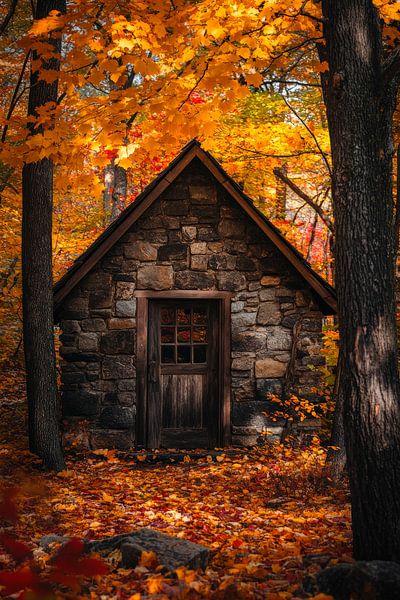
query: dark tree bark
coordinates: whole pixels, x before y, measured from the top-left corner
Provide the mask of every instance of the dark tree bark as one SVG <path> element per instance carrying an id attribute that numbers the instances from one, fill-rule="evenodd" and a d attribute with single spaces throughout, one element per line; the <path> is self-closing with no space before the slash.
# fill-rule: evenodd
<path id="1" fill-rule="evenodd" d="M 22 237 L 23 326 L 29 418 L 29 430 L 30 450 L 41 457 L 46 468 L 59 470 L 64 468 L 59 432 L 59 421 L 55 353 L 53 331 L 52 251 L 53 166 L 52 161 L 46 158 L 36 162 L 25 164 L 22 173 L 23 204 Z M 57 102 L 58 82 L 48 83 L 39 79 L 37 72 L 31 72 L 28 112 L 28 116 L 36 116 L 38 108 L 49 102 Z M 38 0 L 35 19 L 45 18 L 53 10 L 65 12 L 66 8 L 65 0 Z M 43 64 L 44 68 L 58 70 L 60 66 L 59 55 L 61 44 L 61 32 L 56 32 L 46 39 L 54 46 L 55 56 Z M 38 135 L 42 130 L 29 123 L 29 135 Z M 41 58 L 33 52 L 33 61 Z"/>
<path id="2" fill-rule="evenodd" d="M 121 206 L 124 207 L 125 205 L 127 194 L 127 174 L 125 169 L 117 165 L 113 161 L 104 168 L 104 188 L 103 201 L 105 220 L 106 224 L 118 217 L 121 211 Z"/>
<path id="3" fill-rule="evenodd" d="M 331 447 L 328 450 L 326 461 L 327 473 L 332 480 L 337 481 L 343 477 L 345 471 L 346 463 L 345 436 L 344 430 L 343 407 L 343 397 L 340 382 L 342 371 L 342 361 L 340 356 L 339 356 L 333 394 L 335 402 L 335 410 L 332 425 L 330 444 Z"/>
<path id="4" fill-rule="evenodd" d="M 344 404 L 344 424 L 349 478 L 351 487 L 354 555 L 357 559 L 400 560 L 400 413 L 395 314 L 395 240 L 392 186 L 392 153 L 391 125 L 398 81 L 391 64 L 388 70 L 383 55 L 381 24 L 372 0 L 322 0 L 326 46 L 319 49 L 321 56 L 328 61 L 330 71 L 323 76 L 324 91 L 331 142 L 333 169 L 333 204 L 336 234 L 335 256 L 339 322 L 343 365 L 339 388 Z"/>

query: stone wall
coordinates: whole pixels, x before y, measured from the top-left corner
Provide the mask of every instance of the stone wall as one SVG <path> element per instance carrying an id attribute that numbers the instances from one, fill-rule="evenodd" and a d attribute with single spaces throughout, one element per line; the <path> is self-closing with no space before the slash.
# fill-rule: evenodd
<path id="1" fill-rule="evenodd" d="M 307 366 L 324 363 L 320 353 L 322 316 L 308 286 L 289 263 L 259 229 L 213 179 L 200 162 L 193 162 L 109 252 L 64 302 L 60 313 L 62 334 L 61 339 L 63 411 L 68 420 L 69 440 L 83 439 L 93 447 L 129 447 L 134 445 L 136 392 L 135 387 L 136 289 L 224 290 L 233 292 L 231 307 L 232 331 L 232 443 L 245 445 L 255 443 L 260 431 L 271 424 L 262 413 L 269 407 L 265 397 L 270 393 L 282 396 L 285 386 L 304 396 L 311 396 L 319 376 Z M 298 330 L 293 353 L 293 330 Z"/>

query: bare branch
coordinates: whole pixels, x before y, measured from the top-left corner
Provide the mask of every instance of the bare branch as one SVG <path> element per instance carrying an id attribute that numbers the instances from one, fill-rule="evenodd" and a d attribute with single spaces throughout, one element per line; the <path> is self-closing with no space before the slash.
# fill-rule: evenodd
<path id="1" fill-rule="evenodd" d="M 300 122 L 301 122 L 313 139 L 326 165 L 329 173 L 332 178 L 332 172 L 331 167 L 327 158 L 326 153 L 322 149 L 317 138 L 313 132 L 305 121 L 287 100 L 283 94 L 282 96 L 283 100 L 288 107 L 293 113 Z"/>
<path id="2" fill-rule="evenodd" d="M 4 34 L 15 13 L 16 8 L 18 1 L 19 0 L 11 0 L 10 6 L 8 12 L 3 21 L 0 25 L 0 35 Z"/>
<path id="3" fill-rule="evenodd" d="M 21 86 L 30 55 L 30 50 L 26 53 L 21 69 L 19 77 L 12 96 L 9 109 L 6 116 L 6 120 L 1 137 L 1 142 L 3 143 L 5 142 L 8 129 L 8 121 L 11 117 L 15 108 L 17 105 L 19 100 L 25 91 L 25 87 L 20 91 Z"/>
<path id="4" fill-rule="evenodd" d="M 201 75 L 195 84 L 186 97 L 181 103 L 178 109 L 179 112 L 185 104 L 190 100 L 191 96 L 193 93 L 197 88 L 205 76 L 209 67 L 209 61 L 207 61 L 205 65 L 204 69 Z"/>
<path id="5" fill-rule="evenodd" d="M 278 79 L 273 79 L 269 80 L 264 80 L 262 84 L 263 85 L 273 84 L 278 83 L 290 85 L 294 85 L 308 87 L 312 87 L 321 88 L 321 84 L 313 83 L 308 83 L 294 80 Z"/>
<path id="6" fill-rule="evenodd" d="M 252 148 L 247 148 L 239 144 L 231 143 L 231 146 L 238 148 L 244 152 L 254 154 L 257 156 L 268 158 L 280 158 L 278 159 L 287 158 L 293 158 L 304 155 L 313 155 L 320 154 L 315 151 L 301 150 L 288 154 L 265 153 L 259 150 L 251 149 Z"/>
<path id="7" fill-rule="evenodd" d="M 334 226 L 330 218 L 326 214 L 320 205 L 319 205 L 306 193 L 302 190 L 285 174 L 281 168 L 276 167 L 273 171 L 274 175 L 286 184 L 292 191 L 309 205 L 316 212 L 327 227 L 334 234 Z"/>

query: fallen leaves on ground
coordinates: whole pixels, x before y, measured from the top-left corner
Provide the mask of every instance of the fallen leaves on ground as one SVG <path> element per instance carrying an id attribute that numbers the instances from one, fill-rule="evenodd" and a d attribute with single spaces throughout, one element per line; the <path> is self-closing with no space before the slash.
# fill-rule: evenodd
<path id="1" fill-rule="evenodd" d="M 117 569 L 110 563 L 108 572 L 85 573 L 79 551 L 75 547 L 75 571 L 72 583 L 53 576 L 52 585 L 59 597 L 113 598 L 134 600 L 174 598 L 179 599 L 212 598 L 216 600 L 262 599 L 279 600 L 310 597 L 301 588 L 302 580 L 328 564 L 350 559 L 350 515 L 346 487 L 333 487 L 323 474 L 324 452 L 316 442 L 312 447 L 293 450 L 282 446 L 254 450 L 238 455 L 222 454 L 185 460 L 177 464 L 151 463 L 132 455 L 109 451 L 67 456 L 67 470 L 57 474 L 41 472 L 39 461 L 27 451 L 22 425 L 15 424 L 15 404 L 2 406 L 3 429 L 0 464 L 4 506 L 8 513 L 0 548 L 0 570 L 9 571 L 18 569 L 22 581 L 26 578 L 26 586 L 35 585 L 35 578 L 55 571 L 51 559 L 37 544 L 41 536 L 51 533 L 78 538 L 98 539 L 144 527 L 152 527 L 164 533 L 203 544 L 211 549 L 212 557 L 205 572 L 195 572 L 182 567 L 167 575 L 152 557 L 144 557 L 136 569 Z M 27 561 L 33 561 L 37 570 L 29 575 L 26 570 Z M 327 600 L 326 596 L 319 594 L 314 600 Z M 81 591 L 74 586 L 78 577 Z"/>

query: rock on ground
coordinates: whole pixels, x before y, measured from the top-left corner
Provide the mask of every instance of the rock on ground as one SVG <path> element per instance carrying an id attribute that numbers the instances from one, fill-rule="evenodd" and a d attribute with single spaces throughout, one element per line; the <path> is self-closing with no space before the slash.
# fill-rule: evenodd
<path id="1" fill-rule="evenodd" d="M 321 571 L 316 577 L 316 591 L 333 596 L 334 600 L 393 600 L 400 599 L 400 565 L 396 563 L 387 561 L 361 561 L 351 564 L 339 564 Z"/>
<path id="2" fill-rule="evenodd" d="M 185 566 L 192 569 L 205 569 L 210 557 L 210 550 L 204 546 L 161 533 L 155 530 L 144 528 L 125 534 L 114 536 L 100 540 L 84 540 L 86 553 L 97 553 L 104 557 L 117 549 L 121 550 L 121 565 L 125 568 L 134 568 L 139 562 L 143 551 L 151 551 L 155 553 L 160 564 L 169 570 L 173 570 L 180 566 Z M 54 535 L 45 535 L 39 542 L 41 547 L 48 552 L 52 543 L 64 544 L 70 538 Z"/>

